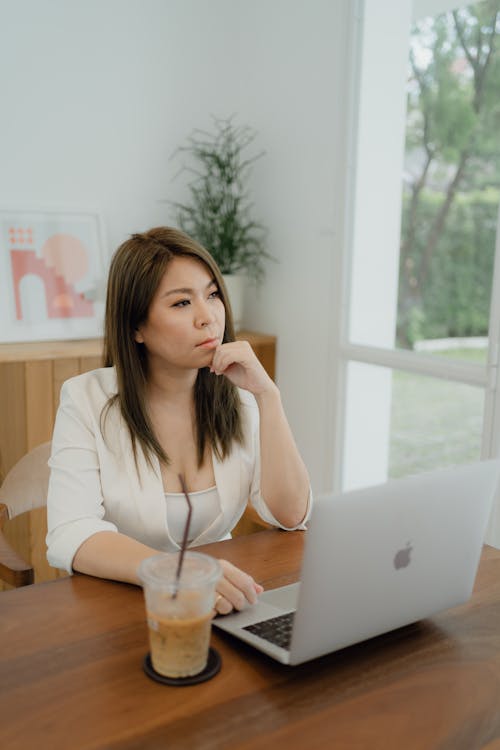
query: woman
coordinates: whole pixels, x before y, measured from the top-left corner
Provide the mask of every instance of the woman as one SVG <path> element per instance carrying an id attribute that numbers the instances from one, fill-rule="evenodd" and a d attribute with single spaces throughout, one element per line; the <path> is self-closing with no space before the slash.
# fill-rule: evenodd
<path id="1" fill-rule="evenodd" d="M 137 568 L 142 559 L 158 552 L 179 550 L 187 511 L 178 475 L 183 475 L 194 507 L 189 544 L 194 546 L 227 538 L 250 500 L 263 520 L 287 529 L 304 528 L 311 502 L 307 471 L 299 455 L 283 411 L 278 390 L 247 342 L 236 341 L 224 285 L 219 269 L 208 252 L 188 236 L 175 229 L 160 227 L 131 237 L 118 248 L 110 264 L 105 319 L 105 367 L 73 378 L 64 383 L 53 436 L 48 504 L 48 561 L 56 567 L 138 584 Z M 217 587 L 216 609 L 221 615 L 255 602 L 262 589 L 249 575 L 222 560 L 223 576 Z"/>

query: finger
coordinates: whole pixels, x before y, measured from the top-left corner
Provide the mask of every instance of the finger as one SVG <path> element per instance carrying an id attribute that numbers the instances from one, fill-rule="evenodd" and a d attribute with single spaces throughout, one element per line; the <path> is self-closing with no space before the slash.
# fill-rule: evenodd
<path id="1" fill-rule="evenodd" d="M 217 594 L 214 606 L 214 614 L 228 614 L 234 610 L 241 611 L 246 608 L 249 602 L 242 594 L 241 592 L 227 583 L 223 587 L 226 595 L 217 592 Z M 254 587 L 256 594 L 259 594 L 263 592 L 263 587 L 255 582 Z"/>
<path id="2" fill-rule="evenodd" d="M 229 614 L 234 610 L 233 606 L 222 594 L 218 594 L 214 606 L 214 613 L 224 615 Z"/>
<path id="3" fill-rule="evenodd" d="M 233 355 L 235 353 L 227 354 L 225 353 L 213 358 L 211 367 L 211 371 L 218 375 L 223 373 L 229 367 L 237 362 L 239 363 L 239 359 Z"/>
<path id="4" fill-rule="evenodd" d="M 211 365 L 211 369 L 217 373 L 222 373 L 232 364 L 238 363 L 244 366 L 250 366 L 252 359 L 252 354 L 256 358 L 251 348 L 247 342 L 232 342 L 227 344 L 221 345 L 215 350 Z"/>
<path id="5" fill-rule="evenodd" d="M 217 588 L 219 592 L 228 598 L 238 610 L 245 603 L 245 598 L 251 605 L 257 602 L 257 596 L 256 583 L 252 577 L 227 561 L 225 560 L 219 560 L 222 568 L 224 576 Z"/>
<path id="6" fill-rule="evenodd" d="M 235 608 L 232 603 L 224 596 L 220 593 L 217 593 L 215 600 L 213 611 L 213 616 L 230 614 Z M 254 588 L 256 593 L 259 594 L 264 591 L 263 587 L 259 583 L 254 582 Z M 243 609 L 245 605 L 244 602 Z"/>
<path id="7" fill-rule="evenodd" d="M 256 603 L 256 596 L 255 587 L 256 583 L 252 577 L 228 561 L 224 560 L 220 560 L 223 570 L 224 578 L 236 588 L 240 590 L 251 604 Z"/>
<path id="8" fill-rule="evenodd" d="M 230 603 L 231 607 L 239 611 L 243 610 L 249 603 L 251 604 L 255 603 L 238 588 L 225 578 L 222 578 L 218 585 L 218 590 L 226 600 Z M 256 601 L 256 596 L 254 591 L 254 596 Z"/>

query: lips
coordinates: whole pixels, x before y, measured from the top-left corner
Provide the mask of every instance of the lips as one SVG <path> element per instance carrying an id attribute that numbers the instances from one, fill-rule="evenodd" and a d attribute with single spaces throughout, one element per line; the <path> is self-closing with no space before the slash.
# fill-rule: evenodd
<path id="1" fill-rule="evenodd" d="M 213 348 L 217 347 L 219 342 L 218 338 L 209 338 L 197 345 L 197 347 L 206 348 Z"/>

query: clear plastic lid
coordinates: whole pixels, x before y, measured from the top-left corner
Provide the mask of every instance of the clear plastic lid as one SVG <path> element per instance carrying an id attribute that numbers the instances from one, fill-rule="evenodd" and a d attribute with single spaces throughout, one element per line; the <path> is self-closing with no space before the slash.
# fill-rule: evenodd
<path id="1" fill-rule="evenodd" d="M 172 553 L 160 553 L 143 560 L 138 567 L 138 574 L 143 586 L 168 591 L 173 591 L 177 588 L 186 589 L 196 589 L 213 586 L 222 575 L 222 569 L 218 561 L 214 558 L 201 553 L 185 551 L 180 578 L 177 583 L 176 578 L 180 552 Z"/>

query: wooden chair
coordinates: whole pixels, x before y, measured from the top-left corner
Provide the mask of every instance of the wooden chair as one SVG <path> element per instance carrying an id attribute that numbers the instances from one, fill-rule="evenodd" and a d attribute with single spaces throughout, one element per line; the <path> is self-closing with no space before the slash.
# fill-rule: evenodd
<path id="1" fill-rule="evenodd" d="M 27 453 L 11 468 L 0 488 L 0 579 L 12 586 L 17 587 L 28 585 L 34 582 L 34 567 L 14 550 L 4 534 L 4 529 L 6 522 L 24 513 L 46 506 L 49 476 L 49 468 L 47 464 L 50 453 L 51 442 L 45 442 Z"/>

